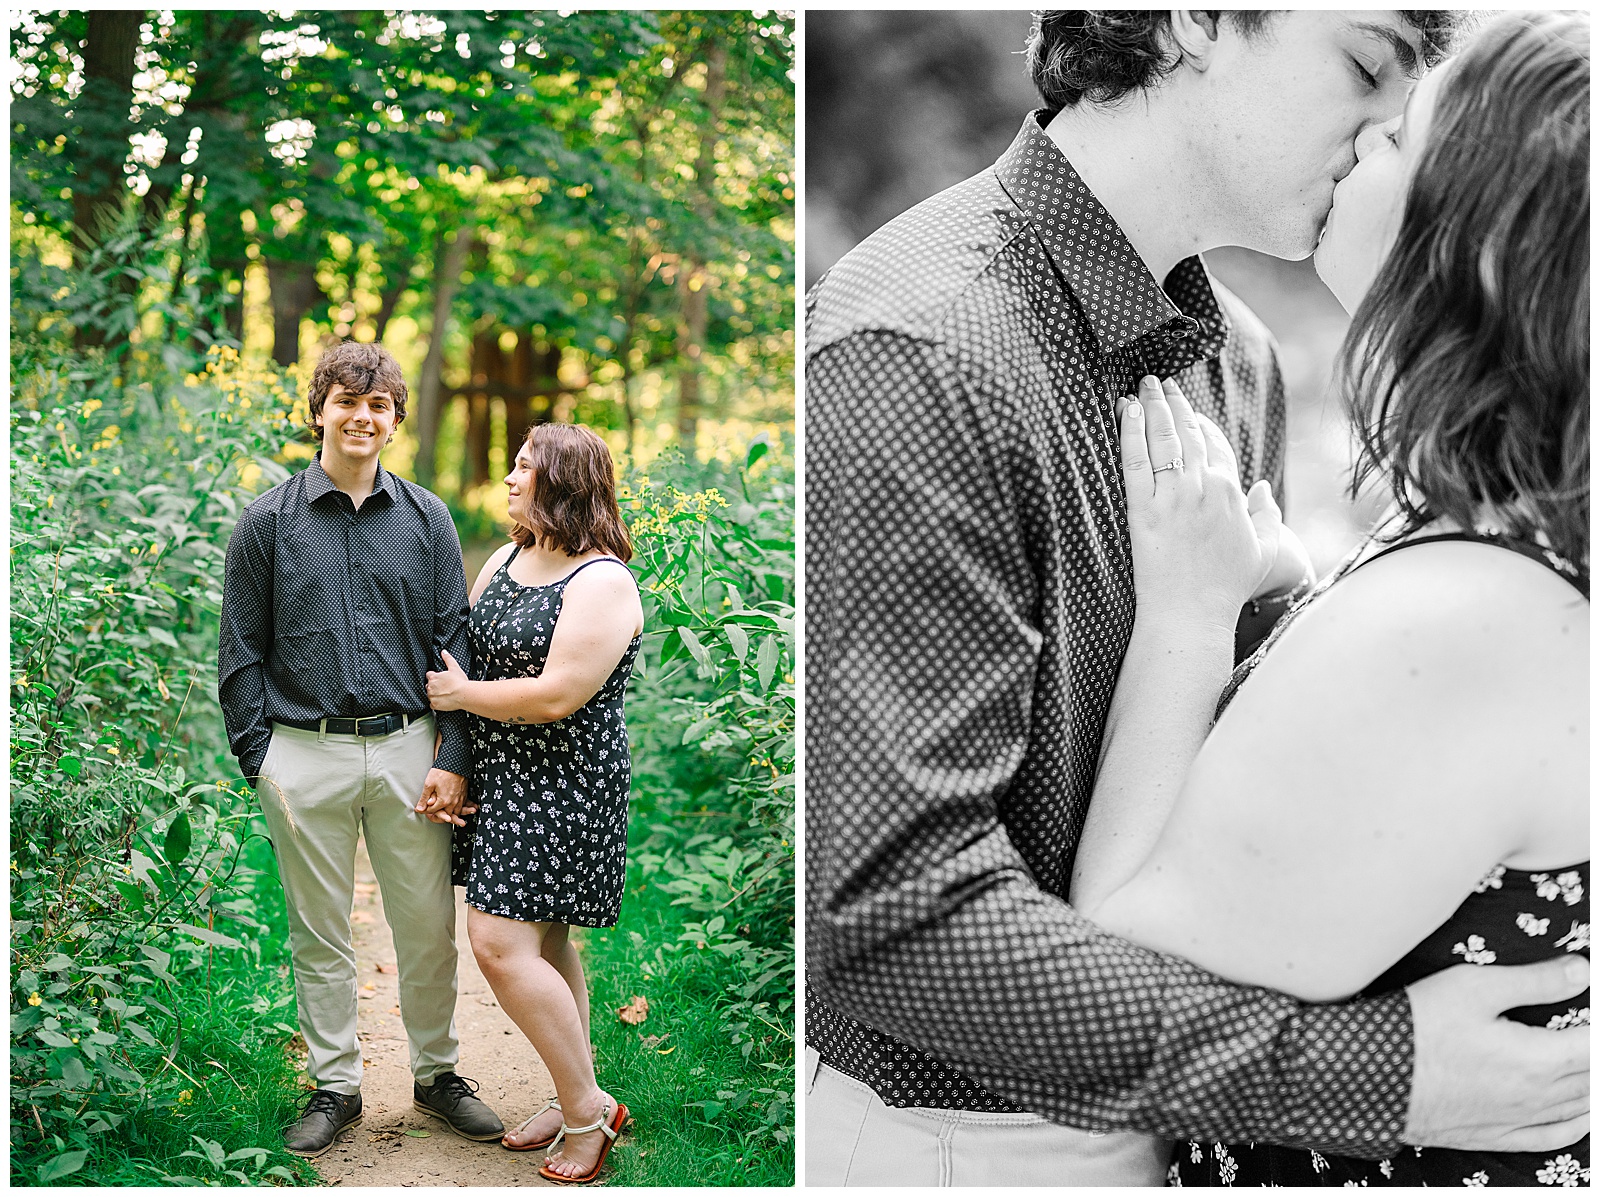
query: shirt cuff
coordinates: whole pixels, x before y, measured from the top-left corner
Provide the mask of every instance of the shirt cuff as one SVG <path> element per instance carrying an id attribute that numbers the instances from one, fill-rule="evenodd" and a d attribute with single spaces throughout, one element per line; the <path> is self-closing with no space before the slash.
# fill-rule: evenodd
<path id="1" fill-rule="evenodd" d="M 1274 1130 L 1283 1145 L 1313 1149 L 1368 1160 L 1384 1159 L 1400 1150 L 1409 1106 L 1414 1064 L 1414 1037 L 1408 996 L 1403 990 L 1356 1002 L 1308 1008 L 1301 1013 L 1287 1037 L 1281 1057 L 1286 1122 Z"/>
<path id="2" fill-rule="evenodd" d="M 470 778 L 472 761 L 471 745 L 462 711 L 440 712 L 438 719 L 441 741 L 434 762 L 434 768 Z"/>
<path id="3" fill-rule="evenodd" d="M 265 761 L 270 741 L 270 736 L 268 742 L 263 744 L 258 748 L 238 758 L 242 774 L 254 789 L 258 784 L 260 771 Z"/>

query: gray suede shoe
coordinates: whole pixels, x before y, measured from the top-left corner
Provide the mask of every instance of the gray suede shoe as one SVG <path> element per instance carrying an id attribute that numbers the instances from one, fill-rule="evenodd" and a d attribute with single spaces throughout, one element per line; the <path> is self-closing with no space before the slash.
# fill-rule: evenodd
<path id="1" fill-rule="evenodd" d="M 290 1153 L 308 1158 L 320 1156 L 333 1145 L 341 1131 L 359 1121 L 362 1115 L 362 1102 L 360 1094 L 346 1095 L 319 1088 L 311 1093 L 299 1119 L 284 1130 L 285 1147 Z"/>
<path id="2" fill-rule="evenodd" d="M 485 1141 L 502 1137 L 505 1128 L 499 1117 L 483 1102 L 475 1096 L 479 1086 L 477 1082 L 461 1077 L 452 1072 L 445 1072 L 436 1077 L 432 1085 L 426 1086 L 414 1081 L 414 1107 L 445 1121 L 457 1135 L 470 1140 Z"/>

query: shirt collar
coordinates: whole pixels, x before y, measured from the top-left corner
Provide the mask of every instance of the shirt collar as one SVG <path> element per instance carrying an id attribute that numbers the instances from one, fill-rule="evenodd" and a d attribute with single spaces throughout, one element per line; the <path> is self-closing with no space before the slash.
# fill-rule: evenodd
<path id="1" fill-rule="evenodd" d="M 321 453 L 319 449 L 306 471 L 307 503 L 314 503 L 338 489 L 326 473 L 321 464 Z M 382 494 L 392 503 L 396 498 L 395 487 L 392 477 L 379 463 L 375 477 L 372 496 Z"/>
<path id="2" fill-rule="evenodd" d="M 1103 353 L 1109 353 L 1148 337 L 1164 364 L 1184 358 L 1173 370 L 1221 352 L 1230 324 L 1215 298 L 1206 269 L 1198 255 L 1182 260 L 1168 276 L 1163 291 L 1119 227 L 1040 126 L 1047 109 L 1028 114 L 1012 143 L 994 167 L 1002 187 L 1038 230 L 1046 252 L 1082 308 Z"/>

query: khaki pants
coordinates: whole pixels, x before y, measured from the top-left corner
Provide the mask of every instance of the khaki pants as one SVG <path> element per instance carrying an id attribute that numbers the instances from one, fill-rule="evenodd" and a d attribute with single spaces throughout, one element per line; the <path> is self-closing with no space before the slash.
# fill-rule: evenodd
<path id="1" fill-rule="evenodd" d="M 412 1074 L 424 1085 L 457 1066 L 458 1046 L 454 1023 L 457 960 L 454 895 L 450 882 L 451 826 L 433 823 L 414 811 L 433 760 L 436 722 L 429 716 L 385 737 L 325 734 L 275 724 L 256 792 L 270 831 L 287 900 L 300 1029 L 308 1047 L 308 1073 L 315 1086 L 350 1095 L 360 1090 L 363 1064 L 357 1033 L 357 978 L 350 923 L 358 832 L 363 831 L 396 949 L 402 1020 L 408 1036 Z"/>
<path id="2" fill-rule="evenodd" d="M 1035 1114 L 888 1107 L 869 1086 L 821 1063 L 814 1049 L 806 1048 L 805 1186 L 945 1186 L 1161 1186 L 1164 1182 L 1172 1143 L 1134 1132 L 1090 1132 L 1052 1123 Z"/>

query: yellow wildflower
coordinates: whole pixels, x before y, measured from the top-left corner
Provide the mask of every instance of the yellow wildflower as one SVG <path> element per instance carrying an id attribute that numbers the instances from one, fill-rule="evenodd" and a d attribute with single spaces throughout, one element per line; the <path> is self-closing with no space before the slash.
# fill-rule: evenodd
<path id="1" fill-rule="evenodd" d="M 40 995 L 36 990 L 30 996 L 27 1003 L 31 1006 L 38 1006 L 42 1003 L 42 999 Z"/>

